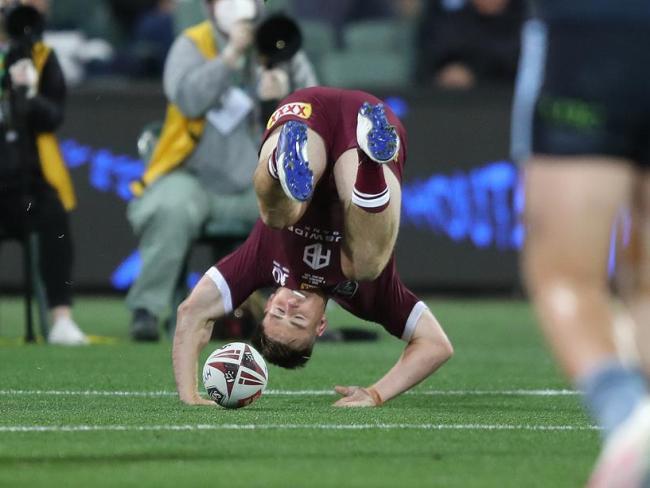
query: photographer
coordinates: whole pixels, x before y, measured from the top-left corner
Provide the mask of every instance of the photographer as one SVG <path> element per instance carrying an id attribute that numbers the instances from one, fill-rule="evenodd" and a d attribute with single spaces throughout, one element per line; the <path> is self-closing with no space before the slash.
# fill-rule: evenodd
<path id="1" fill-rule="evenodd" d="M 33 232 L 38 236 L 40 272 L 44 282 L 53 325 L 48 338 L 50 343 L 66 345 L 82 345 L 89 341 L 73 320 L 71 310 L 72 299 L 71 276 L 73 253 L 68 213 L 76 204 L 73 187 L 53 133 L 62 123 L 66 89 L 62 72 L 55 54 L 40 39 L 43 22 L 43 16 L 26 2 L 0 1 L 0 76 L 1 84 L 0 101 L 2 108 L 0 115 L 0 226 L 16 237 L 23 237 Z"/>
<path id="2" fill-rule="evenodd" d="M 172 301 L 173 291 L 189 248 L 207 223 L 253 225 L 259 214 L 251 179 L 257 163 L 257 140 L 262 132 L 263 113 L 272 113 L 276 102 L 294 89 L 316 85 L 313 69 L 303 52 L 299 52 L 286 62 L 269 67 L 269 59 L 262 66 L 252 50 L 255 30 L 262 15 L 263 2 L 251 0 L 206 0 L 205 5 L 208 20 L 190 28 L 177 38 L 167 58 L 164 76 L 164 89 L 169 102 L 166 119 L 157 145 L 141 180 L 131 185 L 135 198 L 129 205 L 128 218 L 138 238 L 142 263 L 141 274 L 129 291 L 126 303 L 133 313 L 130 335 L 137 341 L 154 341 L 159 339 L 159 321 Z"/>

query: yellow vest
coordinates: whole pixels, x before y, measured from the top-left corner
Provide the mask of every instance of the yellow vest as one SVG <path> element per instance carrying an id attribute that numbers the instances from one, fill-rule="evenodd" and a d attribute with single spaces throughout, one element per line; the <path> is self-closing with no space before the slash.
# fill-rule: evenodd
<path id="1" fill-rule="evenodd" d="M 69 211 L 73 209 L 76 205 L 76 198 L 70 175 L 64 161 L 56 136 L 52 133 L 41 133 L 36 136 L 36 141 L 39 157 L 42 172 L 46 181 L 57 191 L 59 197 L 65 209 Z M 32 59 L 40 76 L 51 53 L 51 49 L 43 43 L 39 42 L 34 45 L 32 53 Z"/>
<path id="2" fill-rule="evenodd" d="M 133 182 L 130 187 L 135 196 L 140 196 L 146 187 L 160 177 L 181 165 L 194 149 L 203 134 L 206 122 L 205 116 L 194 119 L 187 118 L 176 105 L 169 103 L 167 109 L 165 122 L 158 142 L 141 180 Z M 187 29 L 184 33 L 197 47 L 203 56 L 208 60 L 217 57 L 217 47 L 215 42 L 213 25 L 209 20 Z"/>

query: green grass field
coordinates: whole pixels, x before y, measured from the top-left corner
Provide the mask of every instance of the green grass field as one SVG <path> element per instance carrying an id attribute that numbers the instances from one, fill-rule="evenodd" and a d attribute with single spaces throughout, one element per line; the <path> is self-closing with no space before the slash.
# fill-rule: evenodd
<path id="1" fill-rule="evenodd" d="M 567 387 L 542 344 L 528 305 L 518 301 L 430 301 L 430 306 L 455 344 L 456 356 L 440 372 L 413 391 L 377 409 L 342 410 L 330 407 L 336 397 L 330 391 L 335 384 L 370 384 L 395 362 L 403 345 L 385 334 L 377 344 L 320 344 L 308 368 L 296 373 L 270 368 L 269 392 L 249 408 L 232 411 L 219 408 L 181 406 L 174 394 L 169 340 L 153 345 L 131 344 L 127 336 L 128 313 L 118 300 L 81 299 L 75 308 L 78 321 L 90 335 L 117 337 L 115 342 L 75 349 L 37 345 L 21 345 L 9 339 L 19 337 L 22 325 L 22 303 L 5 297 L 0 302 L 0 486 L 96 487 L 117 486 L 366 487 L 582 487 L 598 451 L 598 435 L 580 408 L 579 397 L 561 392 Z M 335 308 L 329 316 L 333 325 L 351 325 L 355 319 Z M 214 342 L 202 358 L 219 345 Z"/>

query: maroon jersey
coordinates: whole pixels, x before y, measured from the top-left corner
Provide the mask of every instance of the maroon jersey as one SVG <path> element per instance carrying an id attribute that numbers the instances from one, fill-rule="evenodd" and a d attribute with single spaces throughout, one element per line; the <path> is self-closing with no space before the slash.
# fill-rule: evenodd
<path id="1" fill-rule="evenodd" d="M 294 226 L 280 230 L 268 228 L 261 220 L 257 222 L 249 237 L 243 245 L 221 261 L 207 273 L 217 285 L 222 295 L 227 313 L 241 304 L 256 289 L 274 286 L 281 286 L 296 290 L 320 289 L 344 308 L 360 318 L 378 323 L 395 336 L 408 340 L 425 306 L 402 282 L 397 273 L 393 255 L 380 276 L 372 282 L 349 281 L 341 270 L 341 243 L 344 236 L 343 208 L 338 195 L 332 169 L 334 164 L 343 152 L 357 146 L 356 129 L 358 109 L 364 101 L 380 103 L 374 96 L 361 92 L 324 88 L 312 88 L 296 92 L 280 103 L 280 107 L 293 104 L 302 108 L 302 114 L 296 107 L 290 116 L 277 111 L 270 120 L 266 136 L 278 125 L 292 119 L 303 121 L 323 138 L 328 149 L 328 167 L 315 188 L 313 196 L 304 215 Z M 403 127 L 391 111 L 387 110 L 390 122 L 398 127 L 402 141 L 401 156 L 395 163 L 391 163 L 393 172 L 401 179 L 406 147 Z"/>

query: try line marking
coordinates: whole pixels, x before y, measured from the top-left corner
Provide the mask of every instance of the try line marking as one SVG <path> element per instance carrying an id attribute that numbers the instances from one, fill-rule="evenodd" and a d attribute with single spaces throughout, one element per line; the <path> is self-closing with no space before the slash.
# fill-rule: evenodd
<path id="1" fill-rule="evenodd" d="M 598 430 L 597 426 L 552 425 L 480 424 L 198 424 L 196 425 L 105 425 L 19 426 L 0 426 L 0 433 L 12 433 L 85 432 L 132 432 L 161 431 L 230 431 L 283 430 L 386 430 L 425 430 L 434 431 L 457 430 L 494 431 L 589 431 Z"/>
<path id="2" fill-rule="evenodd" d="M 0 396 L 17 396 L 21 395 L 48 396 L 77 396 L 122 397 L 155 397 L 176 396 L 176 392 L 172 391 L 117 391 L 95 390 L 10 390 L 0 390 Z M 570 396 L 579 395 L 576 391 L 564 389 L 544 389 L 536 390 L 517 389 L 513 390 L 420 390 L 410 391 L 405 394 L 412 395 L 449 396 Z M 332 390 L 277 390 L 271 389 L 265 391 L 263 395 L 276 396 L 329 396 L 337 394 Z"/>

